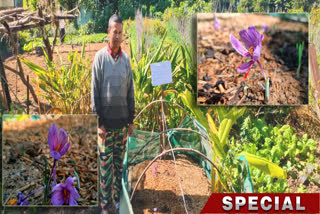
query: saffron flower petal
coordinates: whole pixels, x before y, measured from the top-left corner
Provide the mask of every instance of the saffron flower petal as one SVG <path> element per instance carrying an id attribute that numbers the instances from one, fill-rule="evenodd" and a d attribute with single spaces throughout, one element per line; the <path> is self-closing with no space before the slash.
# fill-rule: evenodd
<path id="1" fill-rule="evenodd" d="M 74 179 L 72 177 L 68 177 L 65 182 L 65 185 L 70 186 L 72 186 L 74 182 Z"/>
<path id="2" fill-rule="evenodd" d="M 57 160 L 61 158 L 62 157 L 60 153 L 56 151 L 51 151 L 50 154 L 53 158 Z"/>
<path id="3" fill-rule="evenodd" d="M 247 50 L 231 33 L 230 36 L 230 40 L 232 45 L 237 52 L 243 56 L 252 60 L 238 67 L 238 72 L 244 72 L 248 71 L 245 76 L 244 78 L 248 78 L 247 77 L 253 64 L 257 61 L 263 73 L 265 78 L 266 78 L 266 76 L 259 61 L 257 60 L 260 58 L 262 46 L 262 41 L 264 37 L 264 35 L 259 33 L 253 25 L 251 25 L 248 29 L 248 30 L 244 29 L 239 32 L 240 37 L 243 42 L 247 48 Z"/>
<path id="4" fill-rule="evenodd" d="M 58 139 L 58 129 L 55 123 L 54 123 L 50 126 L 49 131 L 48 137 L 48 141 L 50 148 L 50 150 L 56 150 Z"/>
<path id="5" fill-rule="evenodd" d="M 252 67 L 252 66 L 254 62 L 252 60 L 248 62 L 243 64 L 237 69 L 239 73 L 240 72 L 245 72 Z"/>
<path id="6" fill-rule="evenodd" d="M 59 143 L 61 144 L 60 147 L 60 151 L 62 147 L 66 144 L 67 140 L 68 136 L 67 138 L 67 133 L 61 128 L 60 127 L 58 138 Z"/>
<path id="7" fill-rule="evenodd" d="M 19 192 L 18 195 L 18 205 L 29 205 L 29 203 L 27 199 L 23 199 L 25 198 L 21 192 Z"/>
<path id="8" fill-rule="evenodd" d="M 52 204 L 55 205 L 61 205 L 65 204 L 73 206 L 73 205 L 77 205 L 77 204 L 76 200 L 80 197 L 76 189 L 73 185 L 74 180 L 73 179 L 72 177 L 68 177 L 65 182 L 65 184 L 59 184 L 54 187 L 52 191 L 53 193 L 51 200 Z"/>
<path id="9" fill-rule="evenodd" d="M 216 16 L 214 19 L 214 26 L 215 30 L 220 30 L 220 22 Z"/>
<path id="10" fill-rule="evenodd" d="M 65 154 L 68 150 L 70 145 L 70 141 L 67 145 L 66 143 L 62 149 L 61 148 L 60 154 L 61 156 Z"/>
<path id="11" fill-rule="evenodd" d="M 248 35 L 251 39 L 252 43 L 252 47 L 256 47 L 259 43 L 260 41 L 261 43 L 260 38 L 260 34 L 253 25 L 249 27 L 248 30 Z"/>
<path id="12" fill-rule="evenodd" d="M 230 40 L 233 47 L 238 53 L 245 57 L 249 58 L 248 55 L 249 54 L 250 56 L 250 54 L 247 50 L 242 44 L 239 40 L 237 40 L 231 33 L 230 36 Z"/>
<path id="13" fill-rule="evenodd" d="M 247 31 L 244 29 L 240 31 L 239 34 L 241 39 L 244 43 L 247 49 L 251 49 L 249 48 L 252 47 L 254 43 L 254 40 L 253 42 L 250 36 L 249 36 Z"/>
<path id="14" fill-rule="evenodd" d="M 263 24 L 262 23 L 262 27 L 261 27 L 263 32 L 269 31 L 270 29 L 267 25 Z"/>
<path id="15" fill-rule="evenodd" d="M 61 127 L 59 131 L 55 123 L 53 123 L 49 129 L 48 140 L 49 146 L 51 151 L 50 153 L 53 158 L 56 159 L 56 160 L 61 158 L 67 151 L 70 145 L 70 142 L 67 144 L 66 145 L 68 137 L 66 132 L 65 132 Z"/>
<path id="16" fill-rule="evenodd" d="M 54 191 L 52 196 L 51 201 L 53 205 L 63 205 L 65 201 L 64 200 L 63 191 Z"/>
<path id="17" fill-rule="evenodd" d="M 259 59 L 261 51 L 261 43 L 257 45 L 253 52 L 253 56 L 252 57 L 253 61 L 257 61 Z"/>

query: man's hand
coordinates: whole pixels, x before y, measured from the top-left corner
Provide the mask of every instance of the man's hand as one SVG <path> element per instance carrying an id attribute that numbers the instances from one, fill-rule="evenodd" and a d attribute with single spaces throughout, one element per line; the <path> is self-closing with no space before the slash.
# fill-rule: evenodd
<path id="1" fill-rule="evenodd" d="M 129 137 L 132 137 L 133 136 L 134 128 L 133 129 L 133 124 L 129 124 L 128 129 L 128 133 Z"/>
<path id="2" fill-rule="evenodd" d="M 102 137 L 103 142 L 104 141 L 106 140 L 106 136 L 107 134 L 105 129 L 103 125 L 99 127 L 98 130 L 98 134 L 101 139 Z"/>

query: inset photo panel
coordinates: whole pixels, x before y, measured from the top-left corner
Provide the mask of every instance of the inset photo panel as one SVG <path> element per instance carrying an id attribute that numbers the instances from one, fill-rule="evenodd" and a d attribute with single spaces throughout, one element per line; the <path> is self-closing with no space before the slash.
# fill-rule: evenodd
<path id="1" fill-rule="evenodd" d="M 197 14 L 197 60 L 198 78 L 197 89 L 198 93 L 197 102 L 201 105 L 301 105 L 308 104 L 308 13 L 300 13 L 240 14 L 216 13 L 214 14 Z"/>
<path id="2" fill-rule="evenodd" d="M 98 206 L 98 182 L 97 129 L 98 117 L 93 115 L 4 115 L 3 120 L 2 143 L 2 202 L 5 207 L 14 206 L 80 206 L 85 207 Z"/>

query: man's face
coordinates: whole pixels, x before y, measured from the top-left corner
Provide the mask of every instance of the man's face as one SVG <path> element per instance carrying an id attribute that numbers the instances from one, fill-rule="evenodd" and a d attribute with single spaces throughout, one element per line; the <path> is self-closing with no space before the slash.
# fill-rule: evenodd
<path id="1" fill-rule="evenodd" d="M 123 25 L 120 23 L 112 22 L 108 29 L 109 36 L 111 45 L 113 47 L 119 47 L 122 41 L 122 31 Z"/>

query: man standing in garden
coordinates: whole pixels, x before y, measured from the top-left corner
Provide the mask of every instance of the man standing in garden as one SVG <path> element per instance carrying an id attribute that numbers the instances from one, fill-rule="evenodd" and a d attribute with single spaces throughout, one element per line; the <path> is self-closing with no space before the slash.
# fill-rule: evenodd
<path id="1" fill-rule="evenodd" d="M 117 213 L 119 213 L 122 172 L 122 164 L 124 155 L 126 148 L 127 134 L 131 137 L 133 134 L 133 121 L 135 110 L 134 88 L 133 83 L 131 66 L 129 57 L 122 51 L 120 45 L 122 41 L 122 34 L 123 26 L 121 18 L 115 14 L 109 20 L 108 32 L 109 36 L 109 40 L 108 45 L 97 52 L 93 64 L 91 86 L 91 95 L 92 109 L 99 117 L 99 127 L 98 131 L 99 137 L 100 178 L 100 202 L 104 213 L 108 213 L 114 201 Z"/>

